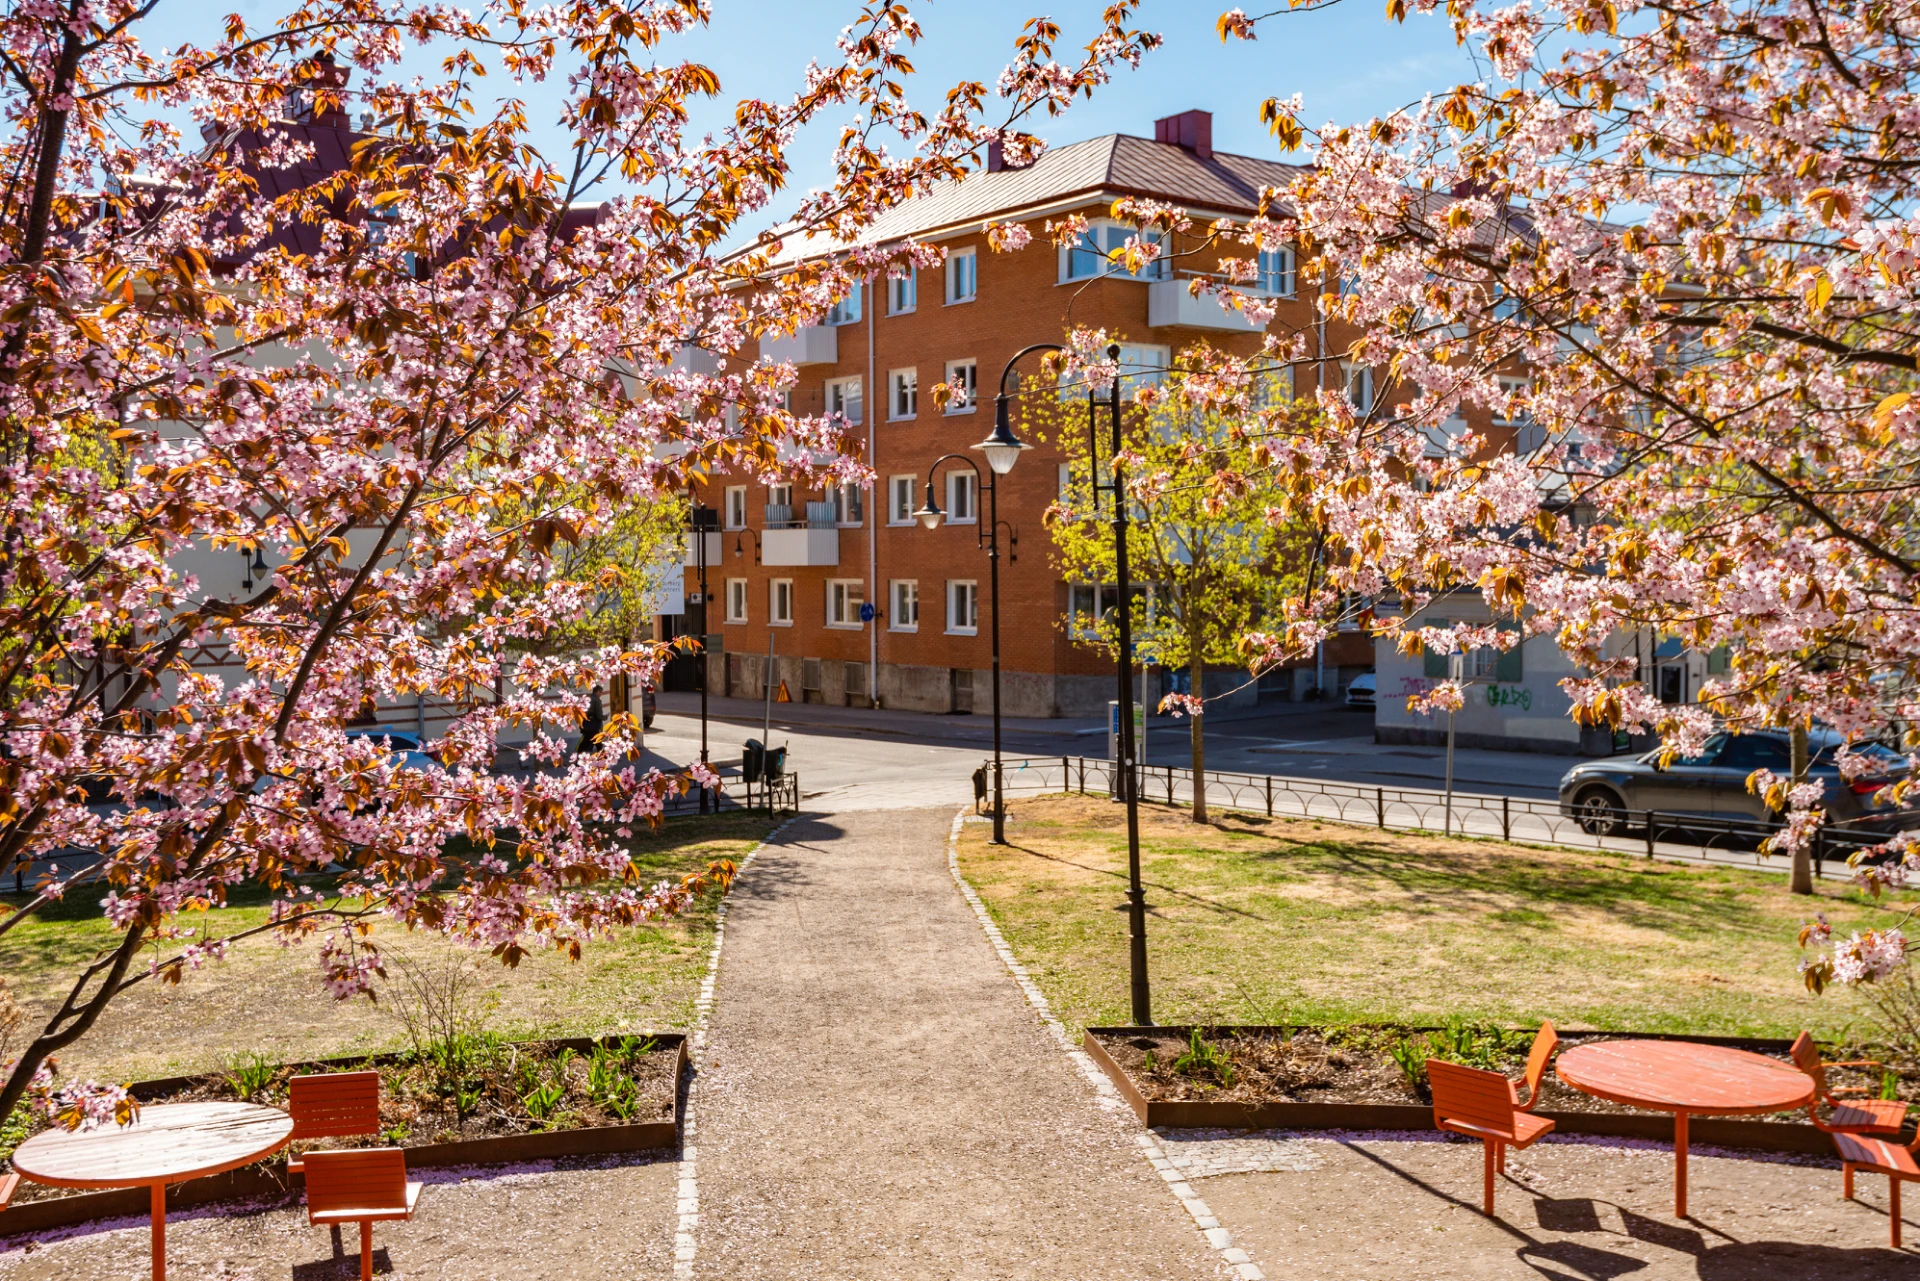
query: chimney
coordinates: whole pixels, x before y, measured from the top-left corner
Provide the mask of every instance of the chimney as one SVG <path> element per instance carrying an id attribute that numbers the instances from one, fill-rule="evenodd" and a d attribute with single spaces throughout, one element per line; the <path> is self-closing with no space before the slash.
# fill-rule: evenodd
<path id="1" fill-rule="evenodd" d="M 1177 145 L 1191 152 L 1202 159 L 1210 159 L 1213 153 L 1211 137 L 1211 113 L 1203 110 L 1191 110 L 1155 121 L 1155 142 Z"/>
<path id="2" fill-rule="evenodd" d="M 1008 157 L 1002 142 L 997 140 L 988 142 L 986 170 L 992 172 L 1030 167 L 1031 159 L 1016 160 Z M 1031 136 L 1022 134 L 1017 136 L 1031 143 Z"/>

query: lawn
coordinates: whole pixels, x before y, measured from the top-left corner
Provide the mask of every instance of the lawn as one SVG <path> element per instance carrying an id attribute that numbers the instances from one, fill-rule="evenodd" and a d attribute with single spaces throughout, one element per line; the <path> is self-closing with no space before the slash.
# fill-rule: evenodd
<path id="1" fill-rule="evenodd" d="M 145 982 L 116 1000 L 88 1034 L 60 1056 L 64 1074 L 120 1081 L 186 1073 L 218 1067 L 246 1052 L 284 1061 L 389 1048 L 402 1036 L 390 1002 L 336 1001 L 321 986 L 315 942 L 284 949 L 265 936 L 235 949 L 228 959 L 191 974 L 176 988 Z M 479 973 L 475 999 L 485 1006 L 487 1027 L 512 1036 L 597 1035 L 619 1030 L 670 1030 L 690 1026 L 712 936 L 715 900 L 710 899 L 682 919 L 642 926 L 588 947 L 579 963 L 539 952 L 509 971 L 484 952 L 473 956 Z M 0 939 L 0 966 L 33 1029 L 57 1003 L 80 965 L 113 938 L 91 898 L 59 905 L 54 916 L 22 923 Z M 742 859 L 772 825 L 765 817 L 729 814 L 720 818 L 670 818 L 662 831 L 635 839 L 633 857 L 650 880 L 677 876 L 719 858 Z M 389 925 L 374 932 L 381 949 L 436 971 L 463 948 Z M 217 935 L 265 920 L 264 898 L 259 895 L 182 924 Z"/>
<path id="2" fill-rule="evenodd" d="M 1796 971 L 1798 926 L 1819 909 L 1840 929 L 1892 922 L 1893 909 L 1828 879 L 1813 900 L 1791 896 L 1784 876 L 1373 830 L 1324 822 L 1222 814 L 1198 827 L 1180 810 L 1141 806 L 1153 1014 L 1158 1023 L 1436 1022 L 1449 1015 L 1526 1027 L 1545 1017 L 1572 1028 L 1789 1037 L 1805 1026 L 1824 1038 L 1866 1035 L 1862 1006 L 1843 991 L 1810 996 Z M 959 845 L 961 865 L 1017 953 L 1070 1027 L 1128 1023 L 1125 811 L 1104 799 L 1063 796 L 1019 802 L 1003 849 L 990 846 L 985 825 L 967 824 Z"/>

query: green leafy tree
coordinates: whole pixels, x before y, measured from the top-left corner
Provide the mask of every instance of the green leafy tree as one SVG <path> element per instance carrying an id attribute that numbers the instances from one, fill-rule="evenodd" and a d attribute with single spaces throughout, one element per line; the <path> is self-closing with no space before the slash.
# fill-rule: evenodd
<path id="1" fill-rule="evenodd" d="M 1269 468 L 1261 418 L 1188 408 L 1181 397 L 1152 386 L 1123 387 L 1124 476 L 1132 498 L 1127 548 L 1133 590 L 1129 604 L 1135 661 L 1187 671 L 1191 692 L 1161 702 L 1189 715 L 1192 766 L 1197 780 L 1204 769 L 1204 672 L 1209 664 L 1244 663 L 1241 638 L 1266 628 L 1284 597 L 1301 589 L 1312 557 L 1311 533 L 1274 510 L 1262 476 Z M 1065 626 L 1118 655 L 1117 580 L 1110 493 L 1095 491 L 1085 391 L 1075 385 L 1056 397 L 1035 398 L 1026 405 L 1026 431 L 1056 444 L 1069 463 L 1069 483 L 1048 514 L 1056 567 L 1069 582 L 1102 586 L 1072 593 Z M 1110 478 L 1109 431 L 1104 405 L 1099 413 L 1098 476 L 1103 487 Z M 1195 787 L 1193 820 L 1208 818 L 1204 789 Z M 1285 382 L 1275 378 L 1266 398 L 1285 395 Z"/>

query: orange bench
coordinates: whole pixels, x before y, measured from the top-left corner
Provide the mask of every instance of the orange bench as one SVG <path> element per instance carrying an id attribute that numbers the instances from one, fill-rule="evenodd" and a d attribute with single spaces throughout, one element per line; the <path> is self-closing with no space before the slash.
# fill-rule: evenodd
<path id="1" fill-rule="evenodd" d="M 1529 1090 L 1527 1102 L 1520 1106 L 1522 1110 L 1530 1113 L 1535 1111 L 1541 1099 L 1541 1085 L 1546 1070 L 1559 1043 L 1556 1030 L 1551 1021 L 1543 1021 L 1531 1048 L 1523 1078 L 1514 1085 L 1524 1083 Z"/>
<path id="2" fill-rule="evenodd" d="M 1803 1031 L 1792 1044 L 1791 1053 L 1794 1063 L 1814 1081 L 1815 1091 L 1807 1107 L 1813 1124 L 1828 1133 L 1896 1137 L 1900 1134 L 1908 1105 L 1902 1101 L 1865 1099 L 1842 1102 L 1828 1086 L 1824 1069 L 1829 1066 L 1884 1066 L 1878 1062 L 1866 1060 L 1826 1063 L 1821 1060 L 1818 1049 L 1809 1033 Z M 1823 1101 L 1833 1109 L 1829 1119 L 1823 1122 L 1817 1112 Z"/>
<path id="3" fill-rule="evenodd" d="M 1499 1073 L 1472 1068 L 1437 1059 L 1427 1059 L 1426 1068 L 1432 1092 L 1436 1128 L 1480 1139 L 1485 1147 L 1485 1179 L 1484 1208 L 1487 1215 L 1493 1216 L 1496 1172 L 1504 1172 L 1506 1147 L 1524 1149 L 1554 1129 L 1554 1121 L 1533 1116 L 1520 1107 L 1512 1080 Z"/>
<path id="4" fill-rule="evenodd" d="M 1832 1137 L 1843 1163 L 1843 1194 L 1848 1201 L 1854 1199 L 1854 1177 L 1857 1170 L 1888 1175 L 1890 1181 L 1889 1202 L 1890 1242 L 1895 1251 L 1901 1248 L 1902 1230 L 1901 1182 L 1920 1179 L 1920 1167 L 1916 1166 L 1914 1154 L 1920 1147 L 1920 1137 L 1910 1146 L 1897 1145 L 1881 1138 L 1835 1133 Z"/>
<path id="5" fill-rule="evenodd" d="M 379 1073 L 375 1071 L 295 1076 L 289 1082 L 289 1113 L 293 1120 L 292 1141 L 377 1134 L 380 1128 L 379 1111 Z M 289 1158 L 288 1173 L 299 1173 L 303 1168 L 302 1159 L 297 1156 Z"/>
<path id="6" fill-rule="evenodd" d="M 9 1171 L 4 1176 L 0 1176 L 0 1211 L 3 1211 L 10 1206 L 11 1200 L 16 1191 L 21 1178 L 20 1173 L 13 1171 Z"/>
<path id="7" fill-rule="evenodd" d="M 334 1225 L 357 1222 L 360 1226 L 361 1281 L 373 1281 L 371 1222 L 411 1219 L 423 1184 L 408 1181 L 403 1152 L 399 1147 L 315 1152 L 308 1154 L 305 1164 L 306 1193 L 310 1225 Z"/>

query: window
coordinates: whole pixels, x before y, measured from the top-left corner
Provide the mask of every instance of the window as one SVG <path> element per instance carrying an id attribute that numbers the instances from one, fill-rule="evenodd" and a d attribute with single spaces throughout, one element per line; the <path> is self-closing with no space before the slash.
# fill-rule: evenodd
<path id="1" fill-rule="evenodd" d="M 1523 648 L 1521 640 L 1517 639 L 1512 647 L 1504 651 L 1492 646 L 1484 647 L 1474 650 L 1468 670 L 1472 677 L 1497 683 L 1519 683 L 1523 678 Z"/>
<path id="2" fill-rule="evenodd" d="M 893 370 L 889 375 L 889 419 L 894 421 L 911 419 L 917 416 L 917 369 Z"/>
<path id="3" fill-rule="evenodd" d="M 972 412 L 977 398 L 977 363 L 972 360 L 948 362 L 946 366 L 946 383 L 952 393 L 946 409 L 947 414 Z"/>
<path id="4" fill-rule="evenodd" d="M 1070 497 L 1072 481 L 1072 474 L 1071 465 L 1065 462 L 1058 464 L 1058 484 L 1057 497 L 1064 502 Z"/>
<path id="5" fill-rule="evenodd" d="M 947 584 L 947 632 L 951 634 L 976 634 L 978 625 L 978 586 L 975 580 L 949 580 Z"/>
<path id="6" fill-rule="evenodd" d="M 917 580 L 893 580 L 891 584 L 891 605 L 889 627 L 892 631 L 913 632 L 918 630 L 918 589 Z"/>
<path id="7" fill-rule="evenodd" d="M 727 579 L 726 594 L 725 622 L 732 624 L 743 624 L 748 622 L 748 580 L 739 578 Z"/>
<path id="8" fill-rule="evenodd" d="M 730 486 L 725 489 L 724 507 L 725 527 L 730 530 L 744 529 L 747 525 L 747 486 Z"/>
<path id="9" fill-rule="evenodd" d="M 767 528 L 783 528 L 789 525 L 793 518 L 792 501 L 792 486 L 788 483 L 767 485 L 767 504 L 765 514 L 765 523 Z"/>
<path id="10" fill-rule="evenodd" d="M 896 475 L 889 479 L 889 497 L 888 520 L 891 525 L 910 525 L 914 523 L 916 477 L 909 475 Z"/>
<path id="11" fill-rule="evenodd" d="M 862 388 L 861 379 L 857 376 L 830 380 L 825 383 L 825 406 L 828 414 L 841 414 L 847 423 L 858 425 L 863 421 Z"/>
<path id="12" fill-rule="evenodd" d="M 917 304 L 917 269 L 910 266 L 904 276 L 892 277 L 888 278 L 888 314 L 897 315 L 915 311 Z"/>
<path id="13" fill-rule="evenodd" d="M 1259 251 L 1257 262 L 1257 287 L 1267 293 L 1291 298 L 1295 292 L 1294 254 L 1292 248 L 1283 248 Z"/>
<path id="14" fill-rule="evenodd" d="M 1111 601 L 1111 593 L 1103 589 L 1101 585 L 1088 583 L 1073 583 L 1069 585 L 1068 610 L 1068 631 L 1074 639 L 1098 640 L 1098 625 Z"/>
<path id="15" fill-rule="evenodd" d="M 978 520 L 977 503 L 977 493 L 978 479 L 972 471 L 949 471 L 946 480 L 947 497 L 946 502 L 946 519 L 949 524 L 963 524 L 974 523 Z"/>
<path id="16" fill-rule="evenodd" d="M 791 626 L 793 622 L 793 583 L 791 579 L 775 579 L 769 583 L 769 623 L 775 626 Z"/>
<path id="17" fill-rule="evenodd" d="M 1341 368 L 1348 398 L 1356 411 L 1362 414 L 1370 414 L 1374 406 L 1374 391 L 1373 374 L 1370 367 L 1351 361 L 1341 361 Z"/>
<path id="18" fill-rule="evenodd" d="M 951 304 L 972 301 L 977 295 L 977 254 L 973 248 L 950 252 L 946 262 L 946 303 Z"/>
<path id="19" fill-rule="evenodd" d="M 1294 380 L 1292 367 L 1288 365 L 1274 365 L 1255 372 L 1250 392 L 1250 402 L 1256 410 L 1277 408 L 1290 403 L 1294 397 Z"/>
<path id="20" fill-rule="evenodd" d="M 1783 773 L 1791 769 L 1791 751 L 1788 741 L 1773 735 L 1740 735 L 1729 739 L 1716 763 L 1720 768 L 1741 769 L 1750 772 L 1763 768 Z"/>
<path id="21" fill-rule="evenodd" d="M 856 322 L 862 318 L 862 300 L 863 286 L 857 284 L 847 296 L 835 302 L 830 308 L 826 317 L 826 324 L 836 326 Z"/>
<path id="22" fill-rule="evenodd" d="M 860 580 L 830 580 L 827 584 L 827 605 L 826 610 L 827 626 L 837 628 L 857 628 L 863 626 L 861 613 L 864 603 L 864 586 Z"/>
<path id="23" fill-rule="evenodd" d="M 827 496 L 833 507 L 835 523 L 841 526 L 859 526 L 864 520 L 864 492 L 861 486 L 853 484 L 845 484 L 829 488 Z"/>
<path id="24" fill-rule="evenodd" d="M 1120 383 L 1123 398 L 1129 398 L 1138 387 L 1158 386 L 1164 383 L 1171 358 L 1170 348 L 1163 345 L 1122 343 L 1117 363 L 1121 373 Z M 1059 398 L 1063 401 L 1084 400 L 1087 387 L 1082 377 L 1062 375 L 1059 386 Z"/>
<path id="25" fill-rule="evenodd" d="M 1163 244 L 1163 233 L 1151 230 L 1141 231 L 1108 220 L 1093 223 L 1075 245 L 1061 250 L 1060 278 L 1063 283 L 1109 275 L 1145 280 L 1167 279 L 1169 275 L 1169 265 L 1164 255 L 1145 265 L 1139 273 L 1128 273 L 1109 258 L 1109 254 L 1124 247 L 1128 240 L 1137 234 L 1143 243 Z"/>

